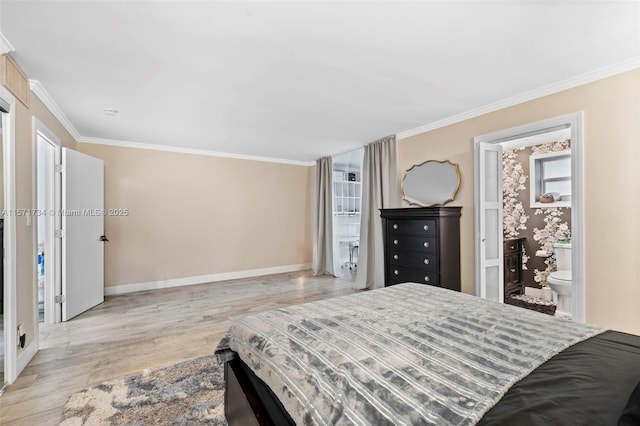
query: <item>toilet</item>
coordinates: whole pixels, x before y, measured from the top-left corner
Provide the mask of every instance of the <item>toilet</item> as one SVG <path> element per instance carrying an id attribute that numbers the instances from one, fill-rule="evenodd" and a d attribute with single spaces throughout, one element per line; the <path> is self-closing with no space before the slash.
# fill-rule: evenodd
<path id="1" fill-rule="evenodd" d="M 557 300 L 556 317 L 572 318 L 572 264 L 571 243 L 557 243 L 553 245 L 556 258 L 557 271 L 551 273 L 547 278 L 547 282 L 557 296 Z"/>

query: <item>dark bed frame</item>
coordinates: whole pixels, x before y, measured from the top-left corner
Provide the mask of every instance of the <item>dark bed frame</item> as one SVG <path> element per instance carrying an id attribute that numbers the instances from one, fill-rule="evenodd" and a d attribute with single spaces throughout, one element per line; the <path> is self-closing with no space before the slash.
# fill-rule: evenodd
<path id="1" fill-rule="evenodd" d="M 225 390 L 224 403 L 224 410 L 226 418 L 230 426 L 252 426 L 256 425 L 267 426 L 296 425 L 293 421 L 280 402 L 269 388 L 251 371 L 247 365 L 238 358 L 224 363 Z"/>

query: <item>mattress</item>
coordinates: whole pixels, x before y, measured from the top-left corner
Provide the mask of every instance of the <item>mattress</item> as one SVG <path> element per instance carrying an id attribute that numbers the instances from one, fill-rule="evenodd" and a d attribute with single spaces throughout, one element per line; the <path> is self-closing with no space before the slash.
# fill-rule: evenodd
<path id="1" fill-rule="evenodd" d="M 217 352 L 222 357 L 237 354 L 256 376 L 270 388 L 297 424 L 421 424 L 456 425 L 475 424 L 499 401 L 511 387 L 548 360 L 571 346 L 602 333 L 604 329 L 557 319 L 546 315 L 492 302 L 437 287 L 408 283 L 353 295 L 279 309 L 242 318 L 232 325 L 226 338 L 220 343 Z"/>

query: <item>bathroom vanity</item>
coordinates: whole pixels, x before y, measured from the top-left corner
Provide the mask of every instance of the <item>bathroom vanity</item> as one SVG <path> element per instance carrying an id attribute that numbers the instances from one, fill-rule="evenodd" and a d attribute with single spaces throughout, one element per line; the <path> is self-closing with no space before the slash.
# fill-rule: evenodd
<path id="1" fill-rule="evenodd" d="M 503 254 L 504 264 L 504 300 L 508 299 L 510 296 L 524 293 L 523 271 L 522 262 L 525 238 L 504 240 Z"/>

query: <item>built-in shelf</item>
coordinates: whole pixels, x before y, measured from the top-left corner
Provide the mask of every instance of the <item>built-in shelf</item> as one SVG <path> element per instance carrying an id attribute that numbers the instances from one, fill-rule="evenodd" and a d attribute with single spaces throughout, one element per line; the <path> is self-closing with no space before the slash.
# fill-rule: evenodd
<path id="1" fill-rule="evenodd" d="M 566 207 L 571 207 L 571 150 L 566 150 L 540 154 L 535 154 L 530 157 L 530 183 L 531 187 L 530 196 L 530 208 L 537 208 Z M 560 198 L 549 202 L 541 202 L 541 197 L 545 194 L 555 194 Z"/>
<path id="2" fill-rule="evenodd" d="M 335 156 L 332 167 L 333 213 L 334 263 L 336 274 L 347 279 L 354 279 L 355 275 L 347 273 L 357 268 L 359 249 L 359 240 L 361 216 L 361 199 L 362 193 L 361 174 L 363 150 L 362 149 Z"/>
<path id="3" fill-rule="evenodd" d="M 361 206 L 361 182 L 357 181 L 349 181 L 339 180 L 333 182 L 334 194 L 334 215 L 359 215 Z"/>

